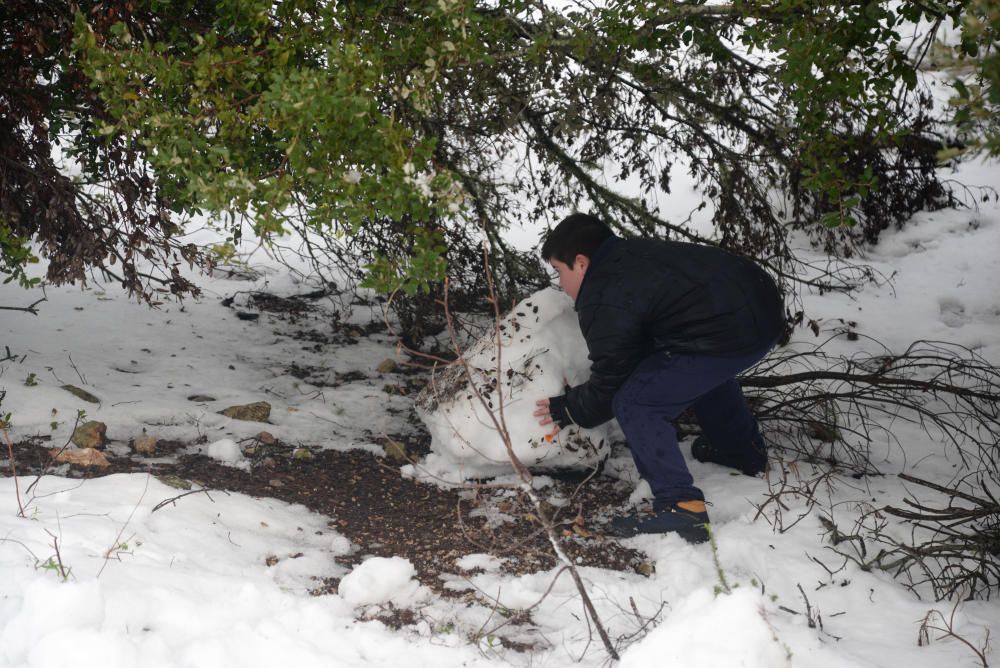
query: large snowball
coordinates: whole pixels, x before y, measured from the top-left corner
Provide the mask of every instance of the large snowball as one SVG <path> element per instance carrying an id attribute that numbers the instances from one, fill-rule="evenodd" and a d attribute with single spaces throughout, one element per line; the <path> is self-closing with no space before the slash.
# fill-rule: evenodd
<path id="1" fill-rule="evenodd" d="M 502 348 L 498 355 L 494 331 L 477 341 L 464 355 L 473 379 L 472 386 L 462 365 L 455 364 L 437 373 L 417 398 L 417 411 L 432 435 L 431 451 L 422 468 L 446 479 L 496 476 L 512 470 L 498 422 L 502 417 L 516 456 L 529 467 L 548 469 L 581 469 L 593 467 L 608 454 L 612 425 L 586 430 L 573 427 L 562 430 L 550 443 L 544 439 L 546 431 L 533 415 L 536 400 L 562 394 L 564 384 L 577 385 L 589 378 L 589 362 L 586 348 L 570 298 L 558 290 L 548 288 L 534 294 L 518 304 L 499 324 Z M 485 407 L 476 396 L 477 391 L 486 402 Z"/>

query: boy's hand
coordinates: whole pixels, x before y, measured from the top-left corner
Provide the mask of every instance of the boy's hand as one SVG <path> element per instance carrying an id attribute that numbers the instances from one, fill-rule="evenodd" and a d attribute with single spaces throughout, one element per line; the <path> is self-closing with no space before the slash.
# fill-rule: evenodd
<path id="1" fill-rule="evenodd" d="M 533 415 L 539 418 L 539 424 L 543 426 L 554 425 L 553 430 L 545 435 L 545 440 L 550 442 L 561 429 L 561 428 L 553 419 L 550 413 L 550 404 L 549 399 L 536 400 L 536 409 Z"/>

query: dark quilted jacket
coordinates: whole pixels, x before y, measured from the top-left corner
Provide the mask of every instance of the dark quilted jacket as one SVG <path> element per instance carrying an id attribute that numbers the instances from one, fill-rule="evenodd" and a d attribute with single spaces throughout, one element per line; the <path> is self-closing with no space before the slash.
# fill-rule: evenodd
<path id="1" fill-rule="evenodd" d="M 655 352 L 683 353 L 716 356 L 745 355 L 775 343 L 785 323 L 780 293 L 772 279 L 751 260 L 714 247 L 671 241 L 639 239 L 624 240 L 616 237 L 605 242 L 592 257 L 575 305 L 581 329 L 588 346 L 591 371 L 590 380 L 551 400 L 551 413 L 557 421 L 566 422 L 565 417 L 583 427 L 594 427 L 612 418 L 612 397 L 644 357 Z"/>

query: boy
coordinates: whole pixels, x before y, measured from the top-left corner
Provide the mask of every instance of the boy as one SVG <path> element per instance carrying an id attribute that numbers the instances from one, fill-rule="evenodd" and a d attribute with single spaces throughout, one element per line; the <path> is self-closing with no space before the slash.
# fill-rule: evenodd
<path id="1" fill-rule="evenodd" d="M 616 417 L 626 437 L 638 471 L 649 484 L 654 496 L 652 514 L 614 517 L 607 532 L 617 536 L 674 532 L 693 543 L 708 540 L 707 519 L 703 493 L 694 484 L 680 451 L 671 421 L 691 405 L 704 432 L 691 451 L 697 459 L 722 464 L 755 476 L 767 468 L 766 446 L 734 376 L 762 359 L 776 343 L 785 325 L 781 294 L 772 279 L 751 260 L 714 247 L 672 241 L 618 238 L 600 219 L 581 213 L 564 218 L 550 233 L 542 247 L 542 255 L 558 272 L 560 285 L 572 299 L 589 352 L 592 372 L 588 381 L 557 396 L 535 402 L 540 425 L 555 425 L 553 434 L 572 423 L 587 429 Z"/>

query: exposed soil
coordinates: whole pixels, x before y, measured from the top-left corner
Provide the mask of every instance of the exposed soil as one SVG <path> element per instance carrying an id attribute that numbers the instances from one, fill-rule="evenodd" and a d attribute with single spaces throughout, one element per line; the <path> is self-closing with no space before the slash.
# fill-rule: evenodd
<path id="1" fill-rule="evenodd" d="M 159 478 L 190 481 L 204 488 L 237 492 L 301 504 L 313 511 L 330 517 L 330 526 L 360 548 L 341 562 L 350 566 L 369 556 L 401 556 L 413 562 L 420 581 L 440 594 L 453 597 L 456 592 L 444 588 L 441 574 L 462 573 L 455 561 L 469 553 L 488 553 L 505 560 L 503 570 L 512 574 L 548 570 L 557 564 L 551 546 L 528 501 L 514 489 L 491 486 L 488 481 L 462 489 L 447 489 L 401 476 L 398 464 L 363 450 L 316 451 L 310 460 L 292 458 L 291 448 L 278 443 L 271 446 L 258 445 L 250 472 L 227 466 L 202 455 L 181 455 L 175 463 L 149 465 L 140 457 L 108 457 L 112 465 L 106 469 L 70 468 L 67 477 L 87 478 L 122 472 L 151 472 Z M 544 492 L 570 500 L 559 508 L 545 508 L 556 519 L 562 548 L 579 565 L 643 572 L 649 568 L 642 554 L 599 535 L 600 523 L 594 518 L 625 503 L 630 487 L 607 477 L 597 476 L 585 483 L 559 478 Z M 16 443 L 15 452 L 19 475 L 35 475 L 50 468 L 51 449 L 42 441 Z M 318 582 L 314 594 L 336 591 L 337 581 Z M 171 450 L 181 445 L 170 442 Z"/>

